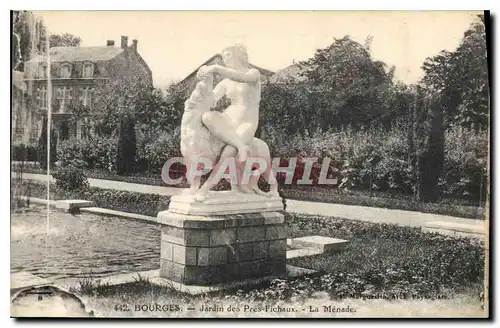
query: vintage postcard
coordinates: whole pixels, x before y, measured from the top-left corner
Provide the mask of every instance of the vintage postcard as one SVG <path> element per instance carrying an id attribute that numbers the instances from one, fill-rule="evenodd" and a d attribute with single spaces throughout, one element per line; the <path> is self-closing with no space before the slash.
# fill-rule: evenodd
<path id="1" fill-rule="evenodd" d="M 11 11 L 12 104 L 11 109 L 11 316 L 15 318 L 38 317 L 159 318 L 489 318 L 490 93 L 489 58 L 490 14 L 486 11 L 79 11 L 18 11 Z"/>

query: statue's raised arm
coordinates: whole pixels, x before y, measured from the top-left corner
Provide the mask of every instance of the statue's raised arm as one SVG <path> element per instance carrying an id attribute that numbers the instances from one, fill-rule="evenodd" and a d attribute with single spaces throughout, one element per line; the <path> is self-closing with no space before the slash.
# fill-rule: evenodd
<path id="1" fill-rule="evenodd" d="M 237 158 L 236 168 L 238 177 L 241 178 L 244 163 L 250 155 L 262 155 L 266 158 L 270 158 L 269 150 L 266 144 L 259 139 L 254 138 L 259 122 L 259 106 L 261 94 L 260 75 L 259 71 L 250 67 L 246 50 L 243 46 L 238 45 L 223 49 L 222 56 L 224 66 L 218 65 L 204 66 L 199 69 L 197 76 L 199 83 L 204 84 L 205 76 L 216 73 L 221 75 L 225 78 L 217 85 L 213 91 L 212 103 L 208 106 L 200 106 L 204 108 L 199 112 L 201 117 L 200 122 L 209 134 L 225 145 L 220 153 L 217 164 L 223 163 L 226 158 Z M 232 102 L 223 112 L 210 111 L 208 107 L 214 107 L 219 99 L 225 96 Z M 256 186 L 251 187 L 236 183 L 232 183 L 232 188 L 245 192 L 260 192 Z M 218 181 L 210 179 L 199 189 L 198 195 L 205 195 Z M 277 194 L 274 185 L 271 194 Z M 272 179 L 274 184 L 275 177 L 270 174 Z M 215 171 L 219 165 L 214 165 Z"/>

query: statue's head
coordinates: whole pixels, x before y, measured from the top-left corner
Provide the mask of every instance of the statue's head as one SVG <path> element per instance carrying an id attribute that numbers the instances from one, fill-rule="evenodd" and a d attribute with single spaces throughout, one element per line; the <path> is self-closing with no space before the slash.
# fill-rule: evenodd
<path id="1" fill-rule="evenodd" d="M 248 57 L 246 49 L 242 44 L 238 44 L 225 48 L 221 53 L 223 61 L 225 66 L 230 68 L 247 67 L 248 65 Z"/>

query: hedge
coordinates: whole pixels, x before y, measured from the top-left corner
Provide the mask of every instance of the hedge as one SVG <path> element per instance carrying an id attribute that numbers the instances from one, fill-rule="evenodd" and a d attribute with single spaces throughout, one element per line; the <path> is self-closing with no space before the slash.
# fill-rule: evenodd
<path id="1" fill-rule="evenodd" d="M 96 206 L 109 209 L 126 212 L 139 214 L 156 217 L 159 211 L 163 211 L 168 209 L 170 198 L 166 196 L 162 196 L 158 194 L 148 194 L 126 191 L 104 189 L 96 187 L 91 187 L 80 190 L 66 191 L 59 188 L 54 184 L 51 184 L 51 199 L 82 199 L 96 202 Z M 30 190 L 30 197 L 47 198 L 46 189 L 46 185 L 34 182 L 27 181 L 23 181 L 20 185 L 15 188 L 20 191 L 16 195 L 22 195 L 25 190 Z"/>
<path id="2" fill-rule="evenodd" d="M 29 145 L 21 144 L 17 145 L 13 145 L 12 148 L 12 157 L 13 161 L 23 161 L 34 162 L 38 161 L 38 152 L 37 147 Z"/>

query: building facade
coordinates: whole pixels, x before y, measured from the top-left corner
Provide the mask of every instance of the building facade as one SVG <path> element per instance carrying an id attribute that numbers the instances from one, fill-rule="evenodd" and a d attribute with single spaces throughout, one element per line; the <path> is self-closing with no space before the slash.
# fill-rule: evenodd
<path id="1" fill-rule="evenodd" d="M 115 46 L 115 41 L 108 40 L 105 46 L 89 47 L 51 47 L 49 56 L 40 55 L 29 60 L 25 65 L 24 78 L 25 90 L 22 98 L 23 104 L 13 108 L 13 143 L 36 144 L 42 130 L 43 118 L 47 115 L 49 103 L 51 107 L 52 123 L 58 141 L 74 138 L 83 138 L 92 133 L 92 124 L 87 117 L 81 117 L 77 120 L 71 119 L 74 114 L 72 108 L 85 107 L 91 110 L 96 104 L 96 92 L 108 83 L 132 72 L 137 72 L 152 86 L 152 72 L 138 52 L 138 40 L 132 40 L 132 45 L 128 45 L 128 37 L 122 35 L 120 47 Z M 50 89 L 48 79 L 48 57 L 50 61 Z"/>

